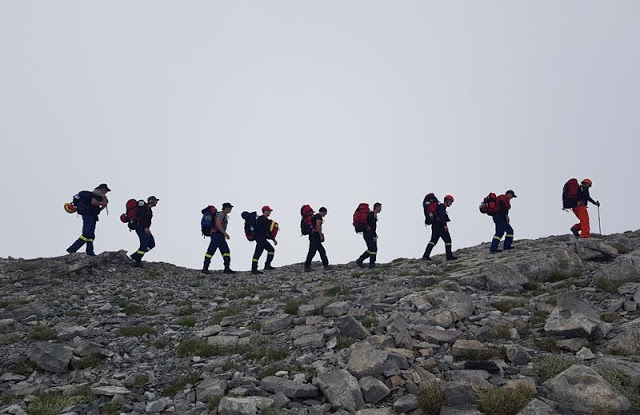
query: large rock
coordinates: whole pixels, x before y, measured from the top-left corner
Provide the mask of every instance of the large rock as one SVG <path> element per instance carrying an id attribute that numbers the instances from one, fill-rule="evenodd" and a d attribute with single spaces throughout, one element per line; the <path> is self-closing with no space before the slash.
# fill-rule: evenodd
<path id="1" fill-rule="evenodd" d="M 52 372 L 59 373 L 64 373 L 68 368 L 69 363 L 73 355 L 72 351 L 58 344 L 44 343 L 38 343 L 31 351 L 29 354 L 29 359 L 42 369 Z"/>
<path id="2" fill-rule="evenodd" d="M 312 349 L 320 348 L 324 346 L 324 335 L 321 333 L 316 333 L 312 334 L 302 335 L 294 340 L 294 346 L 301 348 L 314 348 Z"/>
<path id="3" fill-rule="evenodd" d="M 440 386 L 442 392 L 446 398 L 447 405 L 452 407 L 459 408 L 468 407 L 476 404 L 478 400 L 478 396 L 473 384 L 471 382 L 461 381 L 450 381 L 448 382 L 442 382 Z"/>
<path id="4" fill-rule="evenodd" d="M 340 301 L 342 302 L 337 302 L 327 305 L 324 309 L 323 313 L 325 317 L 337 317 L 341 316 L 346 315 L 351 307 L 349 303 L 345 301 Z"/>
<path id="5" fill-rule="evenodd" d="M 606 409 L 612 414 L 619 414 L 629 410 L 632 406 L 628 399 L 622 395 L 601 376 L 594 370 L 583 365 L 575 364 L 551 379 L 546 381 L 543 385 L 548 391 L 548 398 L 559 403 L 559 412 L 565 412 L 580 415 L 588 415 L 599 409 Z"/>
<path id="6" fill-rule="evenodd" d="M 596 260 L 606 260 L 615 259 L 618 255 L 618 250 L 615 248 L 595 238 L 581 238 L 576 240 L 576 251 L 579 257 L 585 261 Z"/>
<path id="7" fill-rule="evenodd" d="M 362 391 L 365 402 L 368 403 L 374 404 L 380 401 L 386 397 L 390 393 L 390 389 L 381 381 L 376 378 L 372 377 L 365 377 L 359 380 L 359 384 Z"/>
<path id="8" fill-rule="evenodd" d="M 347 369 L 348 371 L 358 378 L 369 376 L 377 377 L 387 370 L 391 369 L 393 367 L 398 368 L 396 364 L 388 360 L 388 352 L 379 350 L 377 350 L 367 342 L 362 342 L 353 345 L 351 348 L 351 355 L 348 362 Z"/>
<path id="9" fill-rule="evenodd" d="M 336 324 L 342 335 L 352 338 L 360 340 L 367 338 L 370 334 L 368 330 L 359 322 L 351 315 L 347 315 L 336 319 Z"/>
<path id="10" fill-rule="evenodd" d="M 471 297 L 463 293 L 454 291 L 434 290 L 427 295 L 428 301 L 435 306 L 434 308 L 426 312 L 427 321 L 431 324 L 437 325 L 446 328 L 450 327 L 455 322 L 468 318 L 473 314 L 474 308 Z"/>
<path id="11" fill-rule="evenodd" d="M 505 265 L 499 264 L 494 264 L 485 268 L 482 275 L 486 282 L 487 289 L 491 291 L 501 291 L 507 289 L 516 289 L 521 288 L 521 286 L 529 281 L 527 277 L 520 272 Z"/>
<path id="12" fill-rule="evenodd" d="M 605 278 L 619 282 L 640 282 L 640 257 L 634 256 L 620 256 L 611 263 L 602 265 L 600 269 L 594 273 L 594 278 Z"/>
<path id="13" fill-rule="evenodd" d="M 364 407 L 364 401 L 362 393 L 359 386 L 358 380 L 347 371 L 342 369 L 331 372 L 318 374 L 318 385 L 320 389 L 332 405 L 333 409 L 344 409 L 350 412 L 354 412 Z"/>
<path id="14" fill-rule="evenodd" d="M 567 293 L 560 297 L 558 304 L 547 319 L 544 330 L 551 335 L 567 338 L 578 337 L 584 337 L 601 338 L 608 333 L 611 326 L 600 319 L 600 313 L 592 306 L 579 298 L 577 293 Z"/>
<path id="15" fill-rule="evenodd" d="M 639 326 L 625 328 L 624 330 L 605 345 L 605 350 L 609 353 L 619 355 L 635 355 L 640 353 L 640 328 Z"/>
<path id="16" fill-rule="evenodd" d="M 418 405 L 418 400 L 416 396 L 412 394 L 408 394 L 398 399 L 394 404 L 394 408 L 396 412 L 401 413 L 406 413 L 414 410 L 418 408 L 419 404 Z"/>
<path id="17" fill-rule="evenodd" d="M 556 415 L 559 413 L 545 403 L 538 399 L 533 399 L 527 406 L 520 411 L 517 415 Z"/>
<path id="18" fill-rule="evenodd" d="M 490 352 L 490 349 L 482 343 L 478 341 L 474 340 L 467 340 L 459 339 L 452 345 L 452 352 L 454 357 L 461 359 L 465 359 L 476 360 L 480 356 L 484 355 Z"/>
<path id="19" fill-rule="evenodd" d="M 293 325 L 293 316 L 286 314 L 280 314 L 276 316 L 268 319 L 263 320 L 261 326 L 261 334 L 271 334 L 287 329 Z"/>
<path id="20" fill-rule="evenodd" d="M 198 399 L 201 401 L 206 402 L 210 399 L 215 398 L 222 398 L 225 394 L 226 389 L 227 391 L 228 384 L 226 380 L 209 377 L 200 382 L 197 386 L 196 390 Z"/>
<path id="21" fill-rule="evenodd" d="M 256 403 L 253 399 L 243 398 L 237 398 L 223 397 L 218 406 L 218 412 L 222 415 L 257 415 L 257 407 Z"/>
<path id="22" fill-rule="evenodd" d="M 296 383 L 288 379 L 273 376 L 269 376 L 262 379 L 261 383 L 261 387 L 266 390 L 273 393 L 282 393 L 289 398 L 313 398 L 319 395 L 319 391 L 317 387 L 309 384 L 302 384 Z"/>
<path id="23" fill-rule="evenodd" d="M 524 275 L 531 281 L 546 281 L 551 276 L 559 272 L 567 274 L 579 274 L 584 271 L 585 267 L 584 262 L 577 254 L 573 246 L 563 241 L 562 247 L 557 246 L 550 249 L 550 246 L 534 247 L 527 252 L 527 260 L 512 261 L 511 267 L 512 267 Z M 554 237 L 549 237 L 545 243 L 553 244 Z M 564 241 L 564 237 L 556 237 Z"/>

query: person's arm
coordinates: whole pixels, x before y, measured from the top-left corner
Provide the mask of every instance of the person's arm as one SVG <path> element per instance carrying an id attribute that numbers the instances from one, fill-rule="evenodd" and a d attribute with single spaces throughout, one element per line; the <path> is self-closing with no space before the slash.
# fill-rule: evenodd
<path id="1" fill-rule="evenodd" d="M 377 222 L 375 214 L 376 213 L 370 212 L 368 216 L 368 225 L 371 233 L 374 238 L 377 239 L 378 235 L 377 234 Z"/>
<path id="2" fill-rule="evenodd" d="M 98 201 L 98 199 L 94 197 L 91 200 L 91 204 L 94 206 L 96 206 L 102 210 L 108 204 L 108 200 L 105 196 L 102 201 Z"/>
<path id="3" fill-rule="evenodd" d="M 217 216 L 216 214 L 216 227 L 220 233 L 224 235 L 226 239 L 230 239 L 230 237 L 226 231 L 224 229 L 222 224 L 223 220 L 221 216 Z"/>
<path id="4" fill-rule="evenodd" d="M 587 189 L 585 189 L 585 200 L 588 201 L 597 206 L 601 206 L 600 205 L 599 201 L 597 201 L 593 200 L 590 196 L 589 190 Z"/>

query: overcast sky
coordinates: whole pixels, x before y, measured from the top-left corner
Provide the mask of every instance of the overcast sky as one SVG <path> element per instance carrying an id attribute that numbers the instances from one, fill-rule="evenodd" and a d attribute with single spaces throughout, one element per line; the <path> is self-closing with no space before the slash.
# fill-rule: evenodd
<path id="1" fill-rule="evenodd" d="M 236 205 L 229 222 L 232 268 L 248 270 L 254 246 L 244 238 L 240 213 L 269 203 L 282 228 L 274 266 L 304 261 L 309 242 L 299 233 L 300 205 L 327 206 L 325 246 L 331 263 L 342 263 L 356 259 L 366 247 L 351 225 L 352 212 L 361 201 L 383 203 L 379 226 L 379 261 L 421 256 L 431 233 L 423 224 L 421 202 L 426 192 L 455 195 L 450 226 L 454 249 L 490 241 L 494 230 L 492 219 L 477 212 L 480 200 L 489 192 L 516 191 L 511 217 L 516 239 L 568 233 L 576 217 L 561 210 L 561 188 L 569 177 L 593 179 L 592 197 L 601 201 L 601 221 L 604 234 L 637 229 L 640 195 L 636 189 L 640 125 L 640 1 L 241 1 L 151 1 L 5 1 L 0 3 L 0 158 L 1 222 L 0 255 L 29 258 L 62 255 L 81 232 L 81 218 L 64 213 L 62 206 L 77 192 L 105 182 L 111 186 L 109 215 L 101 214 L 96 233 L 96 251 L 138 248 L 137 236 L 118 220 L 127 198 L 159 197 L 152 227 L 158 246 L 146 259 L 200 268 L 208 242 L 200 234 L 200 208 L 229 201 Z M 596 207 L 590 209 L 592 230 L 598 231 Z M 213 268 L 222 267 L 217 253 Z"/>

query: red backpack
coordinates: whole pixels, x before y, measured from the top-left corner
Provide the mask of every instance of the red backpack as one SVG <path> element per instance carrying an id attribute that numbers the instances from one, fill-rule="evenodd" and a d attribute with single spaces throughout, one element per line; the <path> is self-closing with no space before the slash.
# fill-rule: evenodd
<path id="1" fill-rule="evenodd" d="M 576 178 L 572 178 L 565 183 L 562 194 L 563 209 L 571 209 L 577 206 L 577 199 L 579 188 L 579 184 Z"/>
<path id="2" fill-rule="evenodd" d="M 139 221 L 138 212 L 139 207 L 145 206 L 145 201 L 143 200 L 129 199 L 126 203 L 126 213 L 120 215 L 120 221 L 127 224 L 130 230 L 135 230 L 137 227 Z"/>
<path id="3" fill-rule="evenodd" d="M 302 215 L 301 224 L 301 235 L 308 235 L 312 232 L 314 224 L 312 222 L 313 214 L 313 210 L 310 205 L 303 205 L 301 208 L 301 217 Z"/>
<path id="4" fill-rule="evenodd" d="M 500 209 L 499 205 L 497 201 L 497 197 L 495 193 L 491 193 L 486 196 L 480 204 L 479 209 L 480 213 L 486 214 L 490 216 L 500 213 Z"/>
<path id="5" fill-rule="evenodd" d="M 358 207 L 355 211 L 353 215 L 353 225 L 355 229 L 356 233 L 362 232 L 368 228 L 368 216 L 370 212 L 369 205 L 366 203 L 360 203 Z"/>
<path id="6" fill-rule="evenodd" d="M 437 213 L 437 209 L 439 204 L 438 200 L 434 193 L 428 193 L 425 197 L 423 201 L 423 209 L 425 217 L 425 225 L 431 225 L 435 221 Z"/>

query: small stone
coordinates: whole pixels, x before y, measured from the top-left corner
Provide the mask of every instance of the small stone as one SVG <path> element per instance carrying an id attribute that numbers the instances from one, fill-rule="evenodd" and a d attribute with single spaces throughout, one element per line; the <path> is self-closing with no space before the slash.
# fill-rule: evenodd
<path id="1" fill-rule="evenodd" d="M 223 328 L 219 325 L 213 325 L 207 327 L 200 332 L 199 331 L 199 335 L 202 337 L 207 337 L 214 336 L 221 332 Z"/>
<path id="2" fill-rule="evenodd" d="M 592 351 L 588 348 L 584 347 L 581 350 L 576 353 L 576 357 L 581 360 L 591 360 L 595 358 L 596 357 Z"/>
<path id="3" fill-rule="evenodd" d="M 15 327 L 16 321 L 13 319 L 0 319 L 0 334 L 6 334 L 11 333 L 15 331 Z"/>
<path id="4" fill-rule="evenodd" d="M 351 315 L 347 315 L 337 319 L 336 324 L 342 335 L 352 338 L 359 339 L 366 339 L 370 334 L 368 330 L 359 322 Z"/>
<path id="5" fill-rule="evenodd" d="M 92 392 L 97 395 L 102 395 L 109 396 L 129 394 L 131 392 L 127 388 L 115 386 L 101 386 L 92 388 Z"/>
<path id="6" fill-rule="evenodd" d="M 266 319 L 262 321 L 261 328 L 261 334 L 271 334 L 287 329 L 293 325 L 293 316 L 286 314 L 281 314 L 272 318 Z"/>
<path id="7" fill-rule="evenodd" d="M 347 314 L 350 308 L 350 303 L 344 301 L 340 301 L 342 302 L 337 302 L 330 304 L 324 308 L 324 313 L 323 313 L 325 317 L 337 317 L 342 316 Z"/>
<path id="8" fill-rule="evenodd" d="M 390 389 L 381 381 L 376 378 L 372 377 L 365 377 L 359 380 L 359 384 L 362 391 L 365 402 L 368 403 L 374 404 L 380 401 L 386 397 L 390 393 Z"/>
<path id="9" fill-rule="evenodd" d="M 298 308 L 298 316 L 303 317 L 313 316 L 315 313 L 316 308 L 315 305 L 300 305 Z"/>
<path id="10" fill-rule="evenodd" d="M 257 406 L 255 401 L 249 398 L 235 398 L 223 397 L 218 406 L 218 412 L 222 415 L 257 415 Z"/>
<path id="11" fill-rule="evenodd" d="M 414 410 L 418 408 L 418 400 L 416 396 L 412 394 L 410 394 L 402 397 L 395 402 L 393 406 L 396 412 L 401 413 L 405 413 Z"/>
<path id="12" fill-rule="evenodd" d="M 324 337 L 322 333 L 318 333 L 314 334 L 304 335 L 298 338 L 294 342 L 294 346 L 301 348 L 313 348 L 311 349 L 322 348 L 324 345 Z"/>

